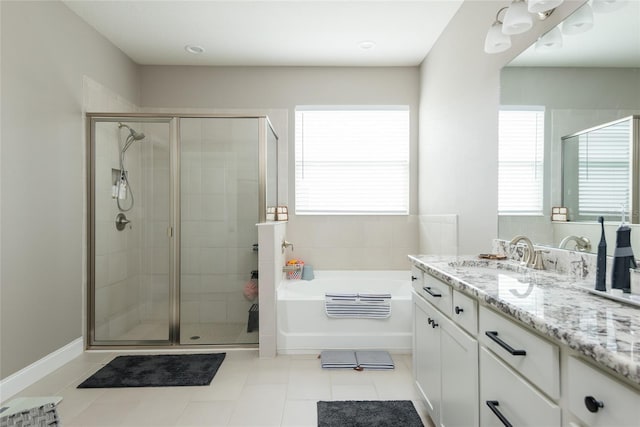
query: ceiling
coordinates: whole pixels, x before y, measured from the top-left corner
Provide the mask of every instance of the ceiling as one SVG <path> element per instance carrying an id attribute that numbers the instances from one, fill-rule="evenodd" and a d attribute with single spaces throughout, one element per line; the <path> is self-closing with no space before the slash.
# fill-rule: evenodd
<path id="1" fill-rule="evenodd" d="M 460 6 L 463 0 L 368 1 L 360 0 L 337 0 L 233 1 L 199 0 L 129 1 L 63 0 L 67 6 L 119 48 L 136 63 L 146 65 L 278 66 L 412 66 L 420 64 Z M 185 51 L 185 45 L 198 45 L 206 51 L 198 56 Z M 369 48 L 361 48 L 362 42 L 368 42 Z"/>
<path id="2" fill-rule="evenodd" d="M 535 46 L 531 46 L 511 62 L 508 66 L 583 67 L 627 67 L 640 68 L 640 0 L 628 0 L 624 7 L 614 12 L 606 13 L 594 13 L 594 24 L 591 29 L 583 33 L 572 35 L 563 35 L 563 47 L 557 50 L 548 52 L 540 52 L 535 50 Z"/>

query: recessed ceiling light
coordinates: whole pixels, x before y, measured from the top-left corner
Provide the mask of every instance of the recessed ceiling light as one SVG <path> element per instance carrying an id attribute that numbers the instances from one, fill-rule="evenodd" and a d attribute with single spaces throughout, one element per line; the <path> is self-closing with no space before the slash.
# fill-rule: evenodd
<path id="1" fill-rule="evenodd" d="M 197 54 L 195 55 L 201 54 L 205 52 L 205 50 L 203 47 L 196 45 L 186 45 L 184 48 L 186 52 L 193 54 Z"/>
<path id="2" fill-rule="evenodd" d="M 359 47 L 364 50 L 369 50 L 373 49 L 376 45 L 376 43 L 372 41 L 368 40 L 364 41 L 362 41 L 359 43 Z"/>

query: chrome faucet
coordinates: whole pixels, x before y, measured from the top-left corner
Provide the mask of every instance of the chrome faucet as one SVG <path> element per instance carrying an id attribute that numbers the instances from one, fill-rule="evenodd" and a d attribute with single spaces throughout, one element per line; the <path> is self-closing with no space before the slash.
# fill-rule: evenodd
<path id="1" fill-rule="evenodd" d="M 527 252 L 523 253 L 522 262 L 526 264 L 527 267 L 533 267 L 535 264 L 535 258 L 536 254 L 532 243 L 530 239 L 523 235 L 517 235 L 510 241 L 510 245 L 515 245 L 517 246 L 519 242 L 523 241 L 526 245 L 526 251 Z"/>
<path id="2" fill-rule="evenodd" d="M 559 245 L 559 249 L 565 249 L 568 242 L 572 241 L 576 242 L 575 249 L 581 252 L 589 252 L 592 246 L 590 241 L 587 237 L 581 236 L 569 235 L 562 239 Z"/>
<path id="3" fill-rule="evenodd" d="M 293 252 L 294 248 L 293 245 L 291 242 L 287 242 L 289 241 L 283 239 L 281 246 L 282 250 L 282 253 L 284 253 L 287 247 L 290 247 Z"/>

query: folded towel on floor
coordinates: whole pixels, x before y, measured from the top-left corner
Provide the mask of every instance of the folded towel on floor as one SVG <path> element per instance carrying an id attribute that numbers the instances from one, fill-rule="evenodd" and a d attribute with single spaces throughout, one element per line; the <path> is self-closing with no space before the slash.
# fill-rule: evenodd
<path id="1" fill-rule="evenodd" d="M 346 294 L 330 293 L 325 293 L 325 311 L 328 317 L 341 318 L 387 318 L 391 315 L 390 294 L 356 294 L 350 293 Z"/>

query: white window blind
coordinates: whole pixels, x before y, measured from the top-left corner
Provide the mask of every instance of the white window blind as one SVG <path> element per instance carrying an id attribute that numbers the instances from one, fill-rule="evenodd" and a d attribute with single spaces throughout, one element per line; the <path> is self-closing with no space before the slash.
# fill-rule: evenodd
<path id="1" fill-rule="evenodd" d="M 598 215 L 619 214 L 623 205 L 627 208 L 630 206 L 630 194 L 629 190 L 630 182 L 630 121 L 625 121 L 591 132 L 579 136 L 578 173 L 579 199 L 579 216 L 594 217 Z"/>
<path id="2" fill-rule="evenodd" d="M 521 107 L 517 109 L 502 109 L 499 114 L 499 126 L 498 205 L 499 215 L 539 215 L 543 213 L 544 120 L 544 109 L 539 107 Z"/>
<path id="3" fill-rule="evenodd" d="M 335 215 L 372 214 L 407 215 L 409 210 L 409 110 L 407 106 L 377 107 L 300 107 L 296 108 L 295 129 L 295 214 L 318 214 Z"/>

